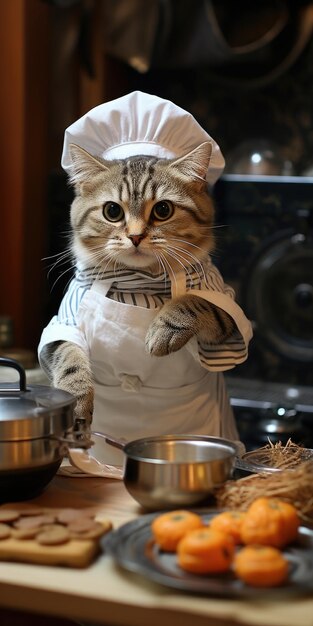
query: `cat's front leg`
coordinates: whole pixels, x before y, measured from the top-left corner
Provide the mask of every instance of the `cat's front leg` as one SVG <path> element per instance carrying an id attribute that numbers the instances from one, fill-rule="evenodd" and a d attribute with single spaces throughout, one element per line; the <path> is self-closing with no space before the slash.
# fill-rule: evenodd
<path id="1" fill-rule="evenodd" d="M 94 393 L 91 371 L 88 355 L 78 346 L 70 342 L 61 341 L 50 344 L 45 347 L 41 357 L 43 365 L 54 387 L 61 389 L 70 393 L 76 397 L 77 401 L 74 411 L 75 424 L 74 430 L 84 430 L 88 436 L 93 413 Z"/>
<path id="2" fill-rule="evenodd" d="M 156 316 L 149 328 L 146 337 L 146 349 L 151 355 L 158 356 L 163 356 L 181 349 L 194 335 L 211 344 L 217 344 L 222 343 L 225 339 L 231 335 L 234 329 L 234 323 L 231 317 L 224 311 L 202 298 L 188 294 L 175 299 L 165 304 Z"/>

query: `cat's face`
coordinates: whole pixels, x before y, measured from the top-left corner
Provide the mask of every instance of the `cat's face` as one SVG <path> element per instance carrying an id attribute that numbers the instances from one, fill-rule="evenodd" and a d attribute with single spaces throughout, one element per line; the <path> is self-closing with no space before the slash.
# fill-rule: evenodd
<path id="1" fill-rule="evenodd" d="M 100 271 L 122 266 L 134 269 L 162 269 L 170 273 L 175 272 L 183 267 L 188 268 L 205 259 L 213 246 L 212 224 L 213 220 L 213 206 L 204 180 L 211 154 L 211 143 L 204 143 L 191 153 L 180 159 L 166 160 L 143 156 L 117 161 L 105 161 L 93 157 L 77 146 L 71 145 L 73 165 L 72 180 L 75 184 L 76 194 L 71 211 L 71 221 L 73 232 L 73 251 L 76 258 L 86 267 L 94 267 Z"/>

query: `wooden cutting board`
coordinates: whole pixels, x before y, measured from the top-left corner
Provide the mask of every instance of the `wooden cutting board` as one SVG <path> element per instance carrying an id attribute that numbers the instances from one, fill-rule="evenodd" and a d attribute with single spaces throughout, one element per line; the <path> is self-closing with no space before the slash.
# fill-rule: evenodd
<path id="1" fill-rule="evenodd" d="M 50 565 L 66 566 L 76 568 L 87 567 L 99 553 L 101 536 L 90 538 L 84 537 L 84 533 L 78 533 L 79 539 L 70 533 L 70 537 L 66 542 L 53 545 L 45 545 L 39 544 L 37 538 L 18 538 L 14 536 L 17 530 L 16 525 L 19 521 L 42 516 L 46 515 L 55 517 L 54 525 L 70 529 L 70 522 L 61 524 L 58 520 L 59 514 L 71 517 L 69 512 L 80 518 L 88 519 L 101 524 L 103 531 L 102 535 L 111 530 L 112 526 L 109 520 L 98 519 L 92 510 L 82 509 L 55 509 L 39 508 L 28 503 L 16 503 L 0 506 L 0 530 L 5 526 L 10 526 L 10 536 L 2 539 L 0 534 L 0 560 Z M 2 521 L 1 516 L 9 511 L 18 513 L 18 518 L 10 521 Z M 44 530 L 48 528 L 42 525 L 37 529 Z"/>

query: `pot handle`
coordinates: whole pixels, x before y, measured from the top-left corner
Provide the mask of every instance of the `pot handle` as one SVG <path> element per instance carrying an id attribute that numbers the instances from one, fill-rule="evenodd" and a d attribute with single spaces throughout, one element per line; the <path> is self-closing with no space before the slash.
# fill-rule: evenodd
<path id="1" fill-rule="evenodd" d="M 73 473 L 73 468 L 75 468 L 83 475 L 88 475 L 106 478 L 113 478 L 123 480 L 124 471 L 122 467 L 109 465 L 102 463 L 83 449 L 76 448 L 75 450 L 69 450 L 69 459 L 71 463 L 71 466 L 67 466 L 62 470 L 68 475 L 77 475 L 77 471 Z"/>
<path id="2" fill-rule="evenodd" d="M 25 392 L 27 391 L 26 384 L 26 376 L 24 368 L 19 364 L 16 360 L 4 357 L 0 357 L 0 366 L 10 367 L 16 370 L 19 374 L 19 389 L 12 389 L 12 387 L 6 389 L 4 388 L 1 389 L 1 392 L 5 392 L 7 391 L 12 393 L 12 391 L 18 391 Z"/>
<path id="3" fill-rule="evenodd" d="M 123 451 L 127 442 L 125 440 L 121 439 L 116 439 L 104 433 L 95 431 L 91 431 L 91 435 L 105 439 L 106 443 Z"/>

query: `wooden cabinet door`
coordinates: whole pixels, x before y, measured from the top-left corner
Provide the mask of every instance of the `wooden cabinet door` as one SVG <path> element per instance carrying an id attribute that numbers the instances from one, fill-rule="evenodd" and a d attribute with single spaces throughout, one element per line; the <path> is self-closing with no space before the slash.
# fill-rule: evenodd
<path id="1" fill-rule="evenodd" d="M 0 109 L 1 162 L 0 173 L 1 203 L 0 232 L 0 315 L 10 315 L 13 319 L 16 346 L 32 347 L 36 345 L 41 320 L 42 298 L 44 279 L 41 261 L 45 246 L 47 155 L 47 106 L 48 14 L 49 6 L 37 0 L 11 0 L 0 2 L 0 74 L 1 86 Z"/>

